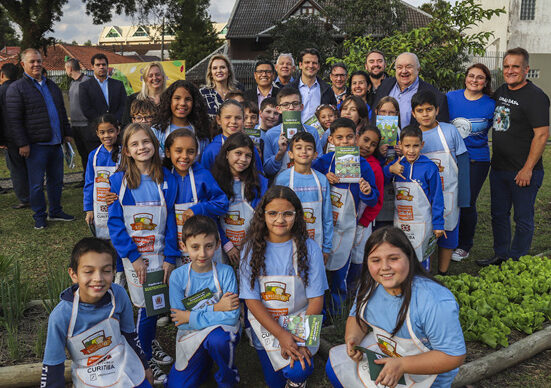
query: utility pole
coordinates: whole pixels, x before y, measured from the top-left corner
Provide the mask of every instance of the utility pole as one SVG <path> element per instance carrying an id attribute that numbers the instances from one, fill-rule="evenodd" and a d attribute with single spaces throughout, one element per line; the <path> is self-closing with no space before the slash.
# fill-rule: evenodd
<path id="1" fill-rule="evenodd" d="M 165 20 L 165 16 L 163 12 L 162 22 L 161 37 L 161 61 L 164 61 L 164 46 Z"/>

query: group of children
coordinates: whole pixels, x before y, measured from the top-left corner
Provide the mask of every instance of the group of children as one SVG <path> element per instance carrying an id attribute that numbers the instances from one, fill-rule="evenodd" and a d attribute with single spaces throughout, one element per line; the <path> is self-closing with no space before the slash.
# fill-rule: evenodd
<path id="1" fill-rule="evenodd" d="M 390 219 L 377 220 L 387 193 L 392 193 L 394 224 L 407 234 L 419 259 L 426 264 L 433 237 L 440 239 L 439 272 L 445 272 L 457 240 L 457 214 L 462 201 L 464 143 L 452 125 L 436 122 L 437 104 L 432 93 L 419 93 L 412 99 L 412 113 L 421 126 L 402 128 L 396 159 L 389 162 L 390 151 L 376 126 L 370 124 L 363 104 L 350 97 L 341 104 L 341 118 L 335 107 L 321 106 L 316 110 L 319 128 L 306 125 L 288 140 L 278 119 L 285 110 L 302 110 L 301 94 L 295 89 L 286 86 L 275 99 L 265 98 L 258 111 L 254 104 L 228 99 L 220 107 L 215 124 L 209 129 L 206 109 L 195 85 L 178 80 L 163 93 L 158 110 L 147 101 L 136 101 L 131 108 L 131 117 L 155 117 L 148 123 L 132 122 L 122 131 L 109 113 L 98 118 L 95 131 L 103 144 L 90 154 L 84 190 L 86 220 L 98 239 L 84 238 L 74 248 L 69 273 L 76 284 L 63 293 L 61 302 L 51 314 L 44 360 L 44 387 L 63 386 L 64 347 L 68 349 L 73 361 L 73 380 L 76 386 L 146 387 L 164 381 L 167 387 L 197 387 L 207 378 L 214 361 L 219 368 L 214 377 L 219 386 L 233 386 L 240 380 L 233 358 L 240 335 L 240 310 L 245 310 L 244 324 L 259 357 L 268 387 L 302 387 L 313 370 L 313 355 L 318 350 L 297 345 L 298 339 L 281 327 L 276 318 L 282 315 L 323 313 L 326 319 L 343 312 L 345 299 L 354 292 L 364 261 L 364 247 L 374 228 L 386 225 Z M 143 287 L 149 273 L 162 270 L 169 287 L 172 320 L 178 328 L 175 363 L 167 377 L 158 366 L 173 363 L 155 339 L 158 316 L 146 314 Z M 361 177 L 358 183 L 342 183 L 335 173 L 335 152 L 330 147 L 359 146 Z M 389 97 L 375 108 L 375 115 L 399 115 L 397 102 Z M 186 310 L 182 300 L 208 289 L 213 295 L 205 302 Z M 260 129 L 260 139 L 252 139 L 243 130 L 254 125 Z M 139 312 L 135 331 L 130 299 Z M 129 297 L 119 285 L 126 278 Z M 111 241 L 114 251 L 102 239 Z M 323 299 L 328 288 L 330 297 Z"/>

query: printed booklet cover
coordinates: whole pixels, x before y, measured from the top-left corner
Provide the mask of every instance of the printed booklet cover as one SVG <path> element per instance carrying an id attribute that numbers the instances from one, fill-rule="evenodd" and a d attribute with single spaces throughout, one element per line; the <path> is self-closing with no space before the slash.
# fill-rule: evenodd
<path id="1" fill-rule="evenodd" d="M 244 133 L 249 136 L 256 146 L 260 144 L 261 136 L 261 129 L 259 128 L 244 128 Z"/>
<path id="2" fill-rule="evenodd" d="M 145 300 L 146 313 L 148 317 L 163 314 L 169 312 L 170 307 L 169 302 L 169 297 L 168 284 L 163 282 L 164 273 L 163 269 L 158 271 L 148 272 L 146 276 L 146 280 L 143 285 L 143 289 Z"/>
<path id="3" fill-rule="evenodd" d="M 304 342 L 297 342 L 297 346 L 303 346 L 314 347 L 319 346 L 323 315 L 305 315 L 301 314 L 299 315 L 290 315 L 280 316 L 278 319 L 279 324 L 285 329 L 294 335 L 304 340 Z M 279 342 L 276 338 L 274 341 L 274 346 L 278 346 Z"/>
<path id="4" fill-rule="evenodd" d="M 316 116 L 315 115 L 313 116 L 304 123 L 315 128 L 317 131 L 321 140 L 325 132 L 324 128 L 318 120 Z"/>
<path id="5" fill-rule="evenodd" d="M 301 115 L 301 111 L 284 111 L 282 114 L 282 127 L 284 136 L 289 140 L 293 139 L 292 138 L 297 132 L 302 130 Z"/>
<path id="6" fill-rule="evenodd" d="M 188 297 L 183 299 L 182 301 L 186 310 L 190 311 L 194 310 L 199 310 L 206 306 L 213 296 L 214 295 L 209 288 L 206 288 Z"/>
<path id="7" fill-rule="evenodd" d="M 369 367 L 370 377 L 372 381 L 375 381 L 383 368 L 385 364 L 375 364 L 374 361 L 380 359 L 389 357 L 388 356 L 381 354 L 360 346 L 355 346 L 354 348 L 362 352 L 366 355 L 368 361 Z M 404 376 L 402 376 L 398 382 L 398 384 L 406 384 Z"/>
<path id="8" fill-rule="evenodd" d="M 376 125 L 379 129 L 381 133 L 381 144 L 387 144 L 390 146 L 395 146 L 397 142 L 398 132 L 399 128 L 398 121 L 398 116 L 383 116 L 377 115 Z"/>
<path id="9" fill-rule="evenodd" d="M 335 173 L 342 183 L 358 183 L 361 177 L 360 156 L 359 147 L 355 146 L 350 147 L 335 147 Z"/>

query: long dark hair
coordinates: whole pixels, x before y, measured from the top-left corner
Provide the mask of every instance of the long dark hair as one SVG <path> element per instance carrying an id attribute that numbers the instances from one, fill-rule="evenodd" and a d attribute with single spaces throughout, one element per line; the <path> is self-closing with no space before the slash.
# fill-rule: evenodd
<path id="1" fill-rule="evenodd" d="M 259 173 L 255 164 L 255 145 L 248 135 L 241 133 L 235 133 L 227 138 L 217 156 L 211 168 L 211 172 L 220 187 L 227 196 L 230 202 L 233 200 L 236 194 L 233 189 L 233 178 L 227 158 L 228 152 L 241 147 L 246 147 L 250 149 L 252 156 L 250 164 L 244 171 L 239 174 L 239 178 L 244 186 L 244 192 L 245 198 L 250 204 L 261 191 Z"/>
<path id="2" fill-rule="evenodd" d="M 194 126 L 196 136 L 201 139 L 210 139 L 209 128 L 209 121 L 206 104 L 197 87 L 191 82 L 183 80 L 178 80 L 169 86 L 161 95 L 159 108 L 152 125 L 159 129 L 166 129 L 170 124 L 172 116 L 171 104 L 173 95 L 178 88 L 183 87 L 188 91 L 192 98 L 193 102 L 191 111 L 187 117 L 188 121 Z"/>
<path id="3" fill-rule="evenodd" d="M 491 73 L 487 66 L 481 63 L 476 63 L 468 67 L 465 73 L 465 81 L 468 74 L 471 69 L 476 68 L 480 70 L 485 74 L 486 80 L 486 84 L 483 89 L 482 92 L 487 95 L 491 97 L 492 97 L 493 93 L 491 85 Z"/>
<path id="4" fill-rule="evenodd" d="M 309 278 L 308 273 L 309 269 L 308 260 L 308 253 L 306 243 L 308 237 L 302 205 L 299 199 L 293 190 L 286 186 L 274 185 L 268 189 L 257 206 L 252 220 L 247 231 L 245 242 L 245 257 L 250 256 L 250 263 L 251 273 L 250 286 L 253 290 L 256 281 L 260 276 L 266 273 L 265 255 L 266 247 L 266 239 L 269 233 L 266 223 L 265 216 L 265 209 L 268 204 L 274 200 L 280 198 L 289 201 L 293 206 L 296 213 L 294 223 L 290 232 L 297 248 L 298 274 L 301 278 L 305 286 L 308 286 Z"/>
<path id="5" fill-rule="evenodd" d="M 366 100 L 372 86 L 371 81 L 369 75 L 365 71 L 359 70 L 350 74 L 348 81 L 348 91 L 349 95 L 353 95 L 352 92 L 352 78 L 355 76 L 363 76 L 366 82 L 367 89 L 366 94 Z M 364 104 L 366 103 L 364 100 Z"/>
<path id="6" fill-rule="evenodd" d="M 405 321 L 412 295 L 412 284 L 415 276 L 427 278 L 441 284 L 424 270 L 417 258 L 415 251 L 408 238 L 401 229 L 391 226 L 388 226 L 375 230 L 367 240 L 364 252 L 364 257 L 362 269 L 358 284 L 359 288 L 356 298 L 356 303 L 357 309 L 356 320 L 361 327 L 365 327 L 365 322 L 361 320 L 360 311 L 363 305 L 367 303 L 375 291 L 377 283 L 370 274 L 368 267 L 368 258 L 371 253 L 383 243 L 386 242 L 393 246 L 398 248 L 407 256 L 409 264 L 409 269 L 408 274 L 404 282 L 400 285 L 402 293 L 402 302 L 397 319 L 396 325 L 392 333 L 393 336 L 398 332 L 403 325 Z"/>
<path id="7" fill-rule="evenodd" d="M 96 133 L 97 132 L 99 125 L 106 123 L 113 125 L 119 131 L 119 135 L 117 137 L 116 142 L 113 146 L 113 149 L 111 153 L 111 157 L 113 162 L 118 163 L 120 154 L 121 144 L 120 124 L 118 120 L 117 120 L 115 116 L 109 113 L 105 113 L 95 119 L 93 123 L 93 127 Z"/>
<path id="8" fill-rule="evenodd" d="M 374 125 L 367 122 L 365 122 L 358 128 L 357 133 L 358 137 L 362 136 L 365 132 L 369 131 L 373 132 L 377 135 L 379 139 L 377 145 L 373 154 L 373 156 L 379 160 L 382 158 L 382 155 L 380 154 L 379 147 L 382 136 L 380 131 L 378 127 Z"/>
<path id="9" fill-rule="evenodd" d="M 343 108 L 350 103 L 354 103 L 356 107 L 360 120 L 364 119 L 368 120 L 369 118 L 369 112 L 365 102 L 359 97 L 354 95 L 348 95 L 342 103 L 340 107 L 339 114 L 342 118 L 341 112 L 342 113 Z M 359 121 L 358 124 L 355 123 L 355 125 L 359 125 Z"/>
<path id="10" fill-rule="evenodd" d="M 189 129 L 185 128 L 179 128 L 169 134 L 165 141 L 165 154 L 162 162 L 163 166 L 170 170 L 173 166 L 172 162 L 170 158 L 166 156 L 166 151 L 169 151 L 173 144 L 176 138 L 181 137 L 187 137 L 192 138 L 195 144 L 196 148 L 196 157 L 197 159 L 198 142 L 196 136 Z"/>

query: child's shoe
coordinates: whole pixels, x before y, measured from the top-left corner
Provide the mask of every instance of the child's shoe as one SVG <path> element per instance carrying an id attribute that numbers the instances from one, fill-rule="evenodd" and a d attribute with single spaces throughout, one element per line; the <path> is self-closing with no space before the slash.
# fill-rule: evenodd
<path id="1" fill-rule="evenodd" d="M 288 379 L 285 388 L 306 388 L 306 385 L 307 381 L 305 381 L 302 383 L 295 383 L 289 380 Z"/>
<path id="2" fill-rule="evenodd" d="M 162 365 L 168 365 L 172 363 L 173 363 L 173 358 L 164 351 L 157 340 L 153 340 L 152 345 L 152 358 L 157 364 Z"/>
<path id="3" fill-rule="evenodd" d="M 153 375 L 154 380 L 154 384 L 163 384 L 167 378 L 167 376 L 155 361 L 156 360 L 152 359 L 149 362 L 149 367 L 151 368 Z"/>

